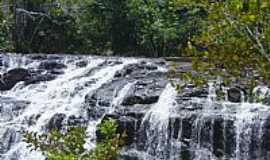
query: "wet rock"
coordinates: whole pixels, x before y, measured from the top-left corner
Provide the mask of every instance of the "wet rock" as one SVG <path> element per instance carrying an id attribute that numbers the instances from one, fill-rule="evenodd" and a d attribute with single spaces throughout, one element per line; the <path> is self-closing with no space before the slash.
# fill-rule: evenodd
<path id="1" fill-rule="evenodd" d="M 42 54 L 33 54 L 28 56 L 33 60 L 45 60 L 49 58 L 45 55 L 43 54 Z"/>
<path id="2" fill-rule="evenodd" d="M 102 63 L 97 66 L 100 67 L 113 66 L 123 64 L 123 62 L 119 60 L 115 59 L 109 59 L 107 60 L 106 60 Z"/>
<path id="3" fill-rule="evenodd" d="M 263 150 L 262 149 L 263 155 L 270 155 L 270 116 L 268 116 L 267 119 L 266 119 L 262 129 L 263 133 L 262 138 L 262 142 L 261 146 Z"/>
<path id="4" fill-rule="evenodd" d="M 72 115 L 68 117 L 67 120 L 67 125 L 70 126 L 77 126 L 82 125 L 87 123 L 87 120 L 81 116 L 78 116 Z"/>
<path id="5" fill-rule="evenodd" d="M 135 96 L 129 96 L 125 98 L 122 104 L 123 105 L 127 105 L 142 104 L 152 104 L 157 102 L 159 98 L 159 96 L 155 96 L 149 95 L 150 96 L 145 95 L 143 96 L 139 96 L 133 95 Z"/>
<path id="6" fill-rule="evenodd" d="M 55 61 L 45 61 L 41 63 L 39 67 L 39 69 L 49 70 L 62 69 L 66 68 L 66 65 L 63 64 L 59 62 Z"/>
<path id="7" fill-rule="evenodd" d="M 19 137 L 18 132 L 17 132 L 12 128 L 1 128 L 0 133 L 0 154 L 3 154 L 10 150 L 13 145 L 19 140 L 18 137 Z"/>
<path id="8" fill-rule="evenodd" d="M 40 74 L 33 75 L 31 79 L 25 81 L 25 85 L 34 84 L 36 84 L 42 82 L 49 81 L 53 80 L 57 78 L 57 75 L 52 74 L 48 73 L 44 74 L 42 74 L 38 75 Z"/>
<path id="9" fill-rule="evenodd" d="M 41 116 L 41 114 L 33 114 L 35 115 L 31 115 L 27 120 L 28 127 L 29 126 L 36 125 L 36 123 Z"/>
<path id="10" fill-rule="evenodd" d="M 147 64 L 146 62 L 144 63 L 142 62 L 138 64 L 132 64 L 125 67 L 124 68 L 123 70 L 119 71 L 115 74 L 115 77 L 133 77 L 141 75 L 145 75 L 150 72 L 157 71 L 158 68 L 157 65 L 153 64 Z"/>
<path id="11" fill-rule="evenodd" d="M 86 67 L 88 65 L 88 61 L 81 60 L 81 61 L 76 62 L 76 66 L 81 67 Z"/>
<path id="12" fill-rule="evenodd" d="M 29 71 L 25 69 L 21 68 L 17 68 L 13 69 L 2 75 L 0 75 L 0 90 L 2 90 L 3 91 L 12 89 L 18 82 L 25 81 L 29 79 L 30 79 L 31 75 Z"/>
<path id="13" fill-rule="evenodd" d="M 164 60 L 162 59 L 155 61 L 155 64 L 163 66 L 164 66 L 168 63 Z"/>
<path id="14" fill-rule="evenodd" d="M 228 91 L 228 99 L 230 102 L 239 103 L 241 102 L 242 95 L 243 91 L 241 89 L 237 88 L 230 88 Z"/>
<path id="15" fill-rule="evenodd" d="M 137 154 L 132 155 L 128 154 L 124 154 L 120 155 L 119 159 L 122 160 L 141 160 L 139 159 Z"/>
<path id="16" fill-rule="evenodd" d="M 225 141 L 224 136 L 225 138 L 224 133 L 224 119 L 220 116 L 218 117 L 214 120 L 213 129 L 213 147 L 214 151 L 213 152 L 216 157 L 220 158 L 224 156 L 225 154 Z"/>
<path id="17" fill-rule="evenodd" d="M 54 61 L 45 61 L 41 62 L 38 68 L 34 68 L 30 70 L 31 74 L 31 78 L 26 81 L 25 80 L 25 85 L 41 83 L 40 82 L 50 81 L 56 79 L 58 75 L 64 74 L 64 70 L 62 70 L 66 68 L 66 66 L 60 62 Z"/>
<path id="18" fill-rule="evenodd" d="M 131 144 L 140 142 L 139 138 L 138 138 L 140 133 L 139 128 L 140 130 L 142 120 L 144 116 L 150 108 L 146 109 L 147 108 L 146 106 L 134 107 L 123 107 L 117 109 L 115 112 L 108 114 L 105 115 L 102 121 L 103 121 L 110 118 L 110 119 L 114 119 L 118 125 L 117 132 L 120 133 L 124 133 L 124 131 L 127 135 L 127 139 L 126 137 L 125 142 L 127 145 L 131 145 Z M 100 142 L 103 138 L 99 130 L 96 132 L 97 136 L 97 138 Z"/>
<path id="19" fill-rule="evenodd" d="M 100 87 L 97 91 L 93 92 L 90 93 L 86 95 L 85 100 L 86 104 L 87 104 L 90 106 L 95 106 L 108 107 L 113 104 L 112 103 L 113 99 L 120 93 L 118 93 L 128 82 L 125 80 L 115 80 L 110 83 L 108 83 Z"/>
<path id="20" fill-rule="evenodd" d="M 150 65 L 146 65 L 145 68 L 147 70 L 157 70 L 159 68 L 157 66 L 153 64 L 148 64 Z"/>
<path id="21" fill-rule="evenodd" d="M 88 117 L 91 119 L 96 119 L 101 117 L 106 111 L 109 107 L 120 107 L 118 106 L 112 106 L 115 105 L 121 105 L 119 104 L 112 104 L 115 102 L 112 100 L 118 96 L 119 96 L 119 92 L 128 82 L 125 80 L 115 80 L 110 83 L 105 84 L 102 86 L 97 90 L 93 92 L 88 93 L 85 98 L 85 106 L 87 109 Z"/>
<path id="22" fill-rule="evenodd" d="M 181 142 L 183 145 L 183 146 L 180 153 L 181 157 L 188 160 L 189 160 L 193 159 L 191 158 L 192 150 L 190 150 L 192 134 L 192 125 L 194 121 L 195 117 L 193 116 L 189 116 L 191 117 L 186 117 L 182 119 L 182 124 L 181 128 L 184 132 L 182 133 L 180 138 L 179 138 Z"/>
<path id="23" fill-rule="evenodd" d="M 180 97 L 180 98 L 181 99 L 177 98 L 177 101 L 179 105 L 179 112 L 183 111 L 181 110 L 186 110 L 188 112 L 195 111 L 197 112 L 203 109 L 203 105 L 202 103 L 198 103 L 190 101 L 190 98 L 184 99 L 182 98 L 184 97 Z"/>
<path id="24" fill-rule="evenodd" d="M 119 113 L 117 114 L 122 115 L 132 117 L 138 120 L 138 125 L 140 125 L 140 122 L 144 116 L 151 107 L 150 105 L 137 105 L 133 107 L 125 107 L 125 106 L 122 108 L 118 108 L 117 112 L 115 113 Z"/>
<path id="25" fill-rule="evenodd" d="M 260 119 L 254 119 L 255 123 L 250 126 L 252 129 L 250 133 L 251 136 L 250 141 L 249 148 L 250 146 L 249 156 L 250 154 L 251 159 L 260 159 L 260 158 L 262 154 L 261 149 L 260 151 L 261 145 L 260 146 L 262 139 L 260 139 L 264 136 L 261 137 L 262 133 L 261 134 L 262 128 L 260 120 L 261 121 Z"/>
<path id="26" fill-rule="evenodd" d="M 54 129 L 62 129 L 64 120 L 66 119 L 66 115 L 61 113 L 58 113 L 54 115 L 49 121 L 46 127 L 46 129 L 50 131 Z"/>
<path id="27" fill-rule="evenodd" d="M 163 79 L 152 79 L 148 80 L 143 80 L 137 81 L 137 83 L 132 87 L 128 93 L 124 98 L 122 102 L 122 105 L 127 106 L 138 104 L 152 104 L 157 102 L 162 91 L 165 87 L 167 83 L 167 81 Z"/>
<path id="28" fill-rule="evenodd" d="M 236 133 L 235 120 L 233 119 L 227 119 L 225 122 L 225 151 L 226 155 L 225 156 L 229 157 L 233 157 L 235 153 L 236 147 Z"/>
<path id="29" fill-rule="evenodd" d="M 195 97 L 200 98 L 206 98 L 208 95 L 208 88 L 203 87 L 199 88 L 195 87 L 187 87 L 183 89 L 178 96 L 178 100 L 190 100 L 190 99 Z"/>

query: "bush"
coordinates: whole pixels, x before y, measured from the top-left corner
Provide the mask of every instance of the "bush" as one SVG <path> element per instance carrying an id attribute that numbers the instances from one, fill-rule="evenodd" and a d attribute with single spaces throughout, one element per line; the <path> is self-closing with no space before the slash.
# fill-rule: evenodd
<path id="1" fill-rule="evenodd" d="M 105 137 L 100 143 L 98 143 L 94 149 L 89 151 L 84 148 L 85 141 L 86 137 L 86 128 L 82 127 L 70 127 L 63 133 L 59 130 L 53 130 L 48 133 L 44 134 L 39 134 L 35 132 L 24 132 L 24 142 L 28 143 L 28 147 L 32 150 L 36 150 L 40 151 L 50 160 L 116 160 L 117 157 L 124 144 L 125 134 L 120 134 L 116 133 L 117 123 L 113 120 L 110 119 L 105 121 L 100 125 L 99 129 L 101 130 L 101 134 Z"/>

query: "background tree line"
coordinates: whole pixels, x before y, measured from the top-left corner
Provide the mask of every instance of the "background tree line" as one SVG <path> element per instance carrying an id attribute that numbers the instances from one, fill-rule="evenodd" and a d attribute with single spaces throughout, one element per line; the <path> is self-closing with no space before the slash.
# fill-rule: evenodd
<path id="1" fill-rule="evenodd" d="M 203 19 L 206 15 L 206 11 L 196 8 L 191 8 L 179 6 L 176 0 L 114 0 L 1 0 L 0 27 L 0 46 L 1 50 L 29 53 L 37 52 L 50 53 L 83 53 L 124 55 L 143 56 L 170 56 L 179 55 L 180 51 L 186 46 L 189 39 L 194 35 L 200 32 L 201 25 L 203 24 Z"/>

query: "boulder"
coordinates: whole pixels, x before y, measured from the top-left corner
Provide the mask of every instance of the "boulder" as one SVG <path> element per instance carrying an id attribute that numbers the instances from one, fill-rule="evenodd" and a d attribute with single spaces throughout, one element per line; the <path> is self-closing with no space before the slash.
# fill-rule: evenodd
<path id="1" fill-rule="evenodd" d="M 146 79 L 138 80 L 128 93 L 124 98 L 122 102 L 122 105 L 127 106 L 131 106 L 137 104 L 143 104 L 147 105 L 156 103 L 158 100 L 161 93 L 165 87 L 167 83 L 167 81 L 163 78 L 158 78 L 154 79 L 150 78 L 148 79 Z"/>
<path id="2" fill-rule="evenodd" d="M 228 100 L 231 102 L 236 103 L 240 103 L 242 101 L 242 97 L 243 91 L 241 89 L 237 88 L 230 88 L 228 91 Z"/>
<path id="3" fill-rule="evenodd" d="M 25 85 L 34 84 L 36 84 L 40 82 L 49 81 L 53 80 L 58 76 L 51 74 L 47 73 L 49 74 L 43 74 L 32 76 L 32 78 L 28 80 L 25 81 Z"/>
<path id="4" fill-rule="evenodd" d="M 190 100 L 192 98 L 196 98 L 194 97 L 201 98 L 206 98 L 208 95 L 208 88 L 204 87 L 188 87 L 184 88 L 183 91 L 182 89 L 180 94 L 179 92 L 178 99 L 179 100 Z"/>
<path id="5" fill-rule="evenodd" d="M 79 126 L 87 123 L 87 120 L 81 116 L 78 116 L 72 115 L 68 117 L 67 120 L 67 125 L 70 126 Z"/>
<path id="6" fill-rule="evenodd" d="M 76 61 L 76 66 L 81 67 L 86 67 L 88 65 L 88 61 L 84 60 L 86 61 L 82 60 L 77 62 Z"/>
<path id="7" fill-rule="evenodd" d="M 31 78 L 31 74 L 30 73 L 27 69 L 19 68 L 15 68 L 2 75 L 0 75 L 0 90 L 3 91 L 9 90 L 13 88 L 18 82 L 29 80 Z"/>
<path id="8" fill-rule="evenodd" d="M 143 95 L 139 96 L 135 95 L 130 95 L 132 96 L 127 96 L 124 100 L 122 104 L 123 105 L 127 105 L 142 104 L 152 104 L 157 102 L 159 98 L 159 96 L 155 95 Z"/>
<path id="9" fill-rule="evenodd" d="M 56 61 L 45 61 L 41 63 L 39 67 L 39 69 L 49 70 L 62 69 L 66 68 L 66 65 Z"/>
<path id="10" fill-rule="evenodd" d="M 46 127 L 48 131 L 49 130 L 50 131 L 54 129 L 62 129 L 63 125 L 63 121 L 66 119 L 66 115 L 61 113 L 58 113 L 54 115 L 49 121 Z"/>

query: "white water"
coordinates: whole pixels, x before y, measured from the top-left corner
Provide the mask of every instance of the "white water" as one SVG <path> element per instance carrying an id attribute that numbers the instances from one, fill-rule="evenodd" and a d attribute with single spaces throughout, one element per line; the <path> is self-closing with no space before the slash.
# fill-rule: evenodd
<path id="1" fill-rule="evenodd" d="M 149 110 L 145 114 L 139 127 L 139 135 L 135 139 L 141 140 L 143 144 L 135 144 L 136 147 L 130 149 L 125 154 L 131 155 L 136 154 L 141 160 L 174 160 L 185 159 L 181 152 L 186 149 L 189 153 L 192 160 L 249 160 L 254 159 L 267 160 L 268 156 L 264 153 L 268 151 L 263 145 L 265 137 L 265 127 L 269 113 L 269 107 L 260 103 L 249 103 L 245 102 L 244 93 L 241 93 L 241 103 L 232 103 L 228 102 L 228 94 L 225 94 L 225 101 L 218 101 L 216 93 L 216 87 L 214 82 L 209 82 L 209 94 L 207 98 L 195 98 L 186 103 L 180 104 L 176 100 L 178 95 L 175 89 L 169 83 L 163 90 L 157 103 L 152 105 Z M 67 66 L 64 70 L 63 74 L 58 76 L 55 80 L 33 84 L 26 86 L 22 83 L 18 83 L 12 90 L 0 93 L 0 98 L 16 100 L 16 103 L 23 101 L 29 102 L 16 113 L 15 105 L 3 101 L 0 105 L 0 143 L 0 149 L 2 144 L 11 146 L 5 154 L 0 156 L 0 160 L 41 160 L 45 158 L 38 152 L 30 152 L 21 141 L 21 135 L 16 131 L 27 130 L 42 132 L 46 131 L 46 126 L 51 118 L 57 113 L 62 113 L 67 116 L 81 116 L 87 119 L 87 114 L 85 110 L 85 97 L 88 93 L 96 91 L 105 84 L 110 83 L 113 79 L 116 72 L 121 70 L 128 65 L 141 62 L 139 60 L 128 58 L 118 59 L 121 63 L 113 65 L 105 64 L 108 59 L 96 57 L 83 57 L 83 59 L 67 56 L 63 59 L 58 60 Z M 84 146 L 89 149 L 94 148 L 96 139 L 95 134 L 97 126 L 105 115 L 116 111 L 136 81 L 134 79 L 115 90 L 113 98 L 105 113 L 96 120 L 90 120 L 87 124 L 87 142 Z M 1 73 L 17 67 L 30 68 L 37 68 L 41 63 L 37 60 L 29 60 L 29 58 L 16 55 L 10 55 L 4 60 L 5 67 L 0 68 Z M 270 93 L 266 86 L 254 89 L 254 94 L 258 94 L 258 99 L 263 99 Z M 76 63 L 82 61 L 86 62 L 87 66 L 81 67 L 77 66 Z M 218 157 L 216 152 L 220 152 L 225 156 Z M 159 67 L 159 71 L 167 71 L 163 67 Z M 224 87 L 223 90 L 226 93 L 228 89 Z M 219 142 L 218 138 L 224 139 Z M 13 141 L 9 143 L 10 137 Z M 198 105 L 202 109 L 197 109 Z M 232 142 L 227 145 L 227 141 Z M 224 152 L 229 149 L 233 150 Z M 257 93 L 259 89 L 261 93 Z"/>
<path id="2" fill-rule="evenodd" d="M 77 116 L 85 116 L 84 110 L 82 109 L 86 94 L 97 89 L 103 85 L 113 79 L 114 74 L 125 66 L 133 63 L 137 63 L 138 61 L 134 59 L 120 60 L 124 63 L 117 65 L 104 67 L 96 71 L 93 75 L 85 76 L 93 69 L 97 67 L 106 60 L 98 58 L 85 57 L 87 60 L 87 66 L 82 68 L 75 65 L 76 61 L 70 63 L 64 62 L 67 67 L 64 71 L 64 74 L 52 81 L 31 85 L 24 87 L 22 83 L 18 84 L 10 91 L 0 93 L 0 96 L 5 97 L 13 97 L 17 99 L 30 102 L 26 109 L 18 116 L 10 121 L 0 122 L 0 127 L 18 129 L 27 127 L 30 131 L 37 131 L 41 132 L 44 131 L 46 125 L 51 118 L 57 113 L 62 113 L 68 116 L 74 115 Z M 26 148 L 24 142 L 19 142 L 17 145 L 12 147 L 4 156 L 6 160 L 12 159 L 13 156 L 20 160 L 40 160 L 45 158 L 39 153 L 29 152 Z M 34 62 L 27 65 L 24 62 L 9 57 L 8 61 L 4 61 L 8 64 L 8 68 L 19 67 L 30 68 L 40 64 Z M 88 131 L 89 139 L 93 139 L 95 135 L 95 128 L 98 122 L 94 121 L 90 121 Z M 127 85 L 121 93 L 117 96 L 113 102 L 113 105 L 120 103 L 122 98 L 130 85 Z M 35 125 L 28 127 L 26 123 L 31 117 L 41 115 L 36 122 L 35 120 Z M 86 146 L 90 148 L 93 147 L 93 142 L 89 142 Z M 20 128 L 16 128 L 17 124 Z"/>
<path id="3" fill-rule="evenodd" d="M 102 117 L 97 120 L 93 121 L 90 121 L 87 128 L 87 138 L 86 143 L 84 147 L 90 150 L 91 149 L 92 149 L 96 146 L 95 135 L 97 127 L 97 125 L 101 122 L 105 115 L 105 113 Z M 115 97 L 112 102 L 111 107 L 108 108 L 108 112 L 106 112 L 106 114 L 109 113 L 109 114 L 114 112 L 116 107 L 120 104 L 122 103 L 124 97 L 127 93 L 131 87 L 134 83 L 127 83 L 119 92 L 115 92 Z"/>
<path id="4" fill-rule="evenodd" d="M 155 158 L 158 159 L 163 159 L 167 157 L 166 152 L 165 154 L 166 148 L 169 145 L 167 141 L 169 135 L 167 133 L 169 126 L 169 121 L 170 115 L 171 115 L 175 112 L 174 110 L 176 105 L 175 98 L 177 94 L 177 91 L 169 83 L 161 94 L 159 99 L 157 103 L 148 111 L 143 119 L 142 124 L 143 128 L 141 129 L 145 129 L 143 125 L 148 125 L 148 127 L 146 133 L 146 145 L 145 143 L 146 149 L 146 153 L 151 154 L 155 153 Z"/>
<path id="5" fill-rule="evenodd" d="M 197 115 L 192 124 L 191 138 L 183 140 L 190 142 L 191 160 L 217 160 L 221 159 L 226 160 L 249 160 L 252 156 L 256 156 L 259 159 L 265 159 L 262 153 L 263 134 L 263 128 L 269 112 L 269 106 L 258 103 L 249 103 L 245 102 L 245 98 L 243 92 L 241 94 L 241 103 L 233 103 L 226 101 L 229 94 L 225 93 L 225 101 L 217 101 L 216 89 L 215 84 L 210 82 L 209 85 L 209 94 L 207 99 L 200 98 L 200 99 L 195 98 L 191 100 L 192 103 L 190 107 L 184 106 L 187 108 L 192 108 L 194 104 L 202 104 L 202 110 L 197 113 L 195 112 L 188 113 L 187 111 L 182 111 L 183 113 L 177 113 L 178 106 L 174 105 L 177 92 L 169 85 L 167 86 L 161 95 L 158 103 L 151 108 L 144 117 L 142 124 L 142 130 L 145 130 L 146 135 L 143 139 L 147 139 L 142 152 L 136 153 L 144 160 L 152 159 L 159 160 L 169 160 L 186 159 L 179 154 L 185 144 L 183 144 L 181 138 L 187 131 L 183 128 L 183 120 L 190 117 L 193 114 Z M 230 140 L 235 143 L 235 147 L 234 152 L 229 155 L 226 155 L 220 158 L 213 154 L 219 151 L 216 147 L 215 137 L 221 134 L 214 129 L 215 125 L 222 125 L 222 135 L 224 143 L 223 145 L 224 149 L 228 149 L 232 144 L 224 144 Z M 177 122 L 173 120 L 170 127 L 170 118 L 173 118 L 176 114 L 180 114 L 179 123 L 180 127 L 178 131 L 178 137 L 176 140 L 172 140 L 172 135 L 168 134 L 168 130 L 174 130 L 172 123 Z M 235 137 L 231 137 L 227 135 L 228 127 L 232 127 Z M 219 124 L 217 117 L 220 117 L 223 122 Z M 252 144 L 260 146 L 258 148 L 253 148 Z M 228 91 L 225 87 L 223 91 Z M 263 94 L 266 94 L 265 88 Z M 233 125 L 229 124 L 233 121 Z M 257 144 L 253 144 L 255 140 Z M 257 133 L 255 136 L 253 132 Z M 169 154 L 167 151 L 169 148 Z"/>

